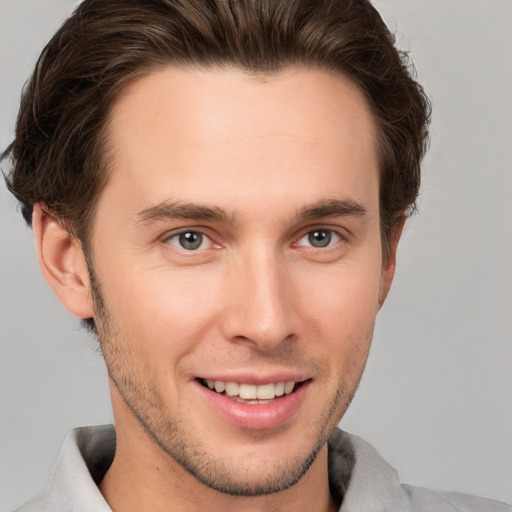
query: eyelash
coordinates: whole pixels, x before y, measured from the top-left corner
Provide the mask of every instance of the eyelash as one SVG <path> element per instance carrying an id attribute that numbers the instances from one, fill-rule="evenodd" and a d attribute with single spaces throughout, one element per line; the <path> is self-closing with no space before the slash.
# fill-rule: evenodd
<path id="1" fill-rule="evenodd" d="M 189 254 L 206 250 L 209 248 L 220 248 L 221 246 L 215 243 L 210 236 L 200 229 L 185 229 L 166 236 L 163 240 L 166 243 L 173 246 L 178 250 L 184 253 Z M 306 231 L 292 244 L 294 248 L 305 246 L 309 250 L 313 250 L 318 249 L 323 250 L 327 250 L 345 240 L 345 238 L 338 230 L 327 227 L 318 226 Z M 307 237 L 311 237 L 315 233 L 319 233 L 322 232 L 326 233 L 328 236 L 327 244 L 324 246 L 300 245 L 299 242 Z M 202 239 L 200 245 L 196 248 L 185 248 L 180 241 L 180 237 L 183 235 L 189 235 L 191 234 L 199 235 Z M 205 239 L 210 241 L 209 242 L 210 247 L 201 249 L 200 247 L 205 243 Z M 174 239 L 177 240 L 176 244 L 170 242 Z"/>

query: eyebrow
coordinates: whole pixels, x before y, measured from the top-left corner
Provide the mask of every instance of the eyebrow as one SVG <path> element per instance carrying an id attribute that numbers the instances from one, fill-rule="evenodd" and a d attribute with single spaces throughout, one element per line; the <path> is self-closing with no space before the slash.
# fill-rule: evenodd
<path id="1" fill-rule="evenodd" d="M 228 214 L 226 211 L 218 207 L 191 203 L 173 202 L 164 202 L 150 207 L 139 212 L 136 216 L 136 223 L 148 224 L 157 221 L 177 219 L 205 221 L 214 221 L 228 223 L 233 221 L 233 215 Z"/>
<path id="2" fill-rule="evenodd" d="M 296 216 L 298 221 L 301 222 L 327 217 L 335 217 L 354 216 L 363 217 L 367 215 L 367 209 L 362 205 L 350 199 L 327 199 L 305 207 L 299 210 Z"/>
<path id="3" fill-rule="evenodd" d="M 203 221 L 211 221 L 225 223 L 234 223 L 236 216 L 235 212 L 230 213 L 219 207 L 192 203 L 174 202 L 163 202 L 140 211 L 136 216 L 136 224 L 149 224 L 153 222 L 177 219 Z M 327 199 L 306 206 L 298 210 L 296 214 L 296 221 L 301 222 L 327 217 L 357 216 L 364 217 L 367 213 L 366 208 L 360 204 L 350 199 Z"/>

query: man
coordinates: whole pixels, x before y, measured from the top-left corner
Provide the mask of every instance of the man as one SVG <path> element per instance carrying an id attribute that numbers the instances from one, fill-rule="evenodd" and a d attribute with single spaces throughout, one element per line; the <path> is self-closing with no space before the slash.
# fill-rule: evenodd
<path id="1" fill-rule="evenodd" d="M 381 20 L 369 5 L 270 3 L 203 3 L 85 2 L 49 44 L 40 61 L 20 113 L 16 139 L 10 151 L 15 167 L 9 186 L 22 203 L 25 218 L 33 225 L 42 272 L 63 304 L 98 334 L 109 373 L 116 429 L 77 430 L 66 445 L 48 492 L 26 509 L 111 509 L 118 510 L 210 509 L 340 510 L 440 510 L 471 505 L 473 510 L 506 510 L 505 506 L 478 499 L 399 487 L 389 467 L 363 442 L 339 432 L 332 433 L 356 389 L 368 353 L 375 317 L 391 286 L 397 245 L 406 215 L 415 204 L 429 108 L 419 86 L 408 75 Z"/>

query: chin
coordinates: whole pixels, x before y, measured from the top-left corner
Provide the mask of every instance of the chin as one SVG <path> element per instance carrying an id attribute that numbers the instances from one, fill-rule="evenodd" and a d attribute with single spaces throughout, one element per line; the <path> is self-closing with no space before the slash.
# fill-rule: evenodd
<path id="1" fill-rule="evenodd" d="M 258 457 L 247 457 L 233 461 L 205 456 L 202 460 L 178 460 L 181 466 L 208 488 L 224 494 L 243 497 L 252 497 L 266 495 L 281 492 L 293 486 L 303 477 L 314 462 L 325 443 L 315 447 L 305 456 L 298 456 L 285 460 L 279 460 L 271 459 L 272 463 L 262 460 L 257 461 Z"/>

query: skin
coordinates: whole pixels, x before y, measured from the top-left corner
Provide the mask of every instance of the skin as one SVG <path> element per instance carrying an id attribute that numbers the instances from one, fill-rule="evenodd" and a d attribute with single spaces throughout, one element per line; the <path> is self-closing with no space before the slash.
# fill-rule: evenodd
<path id="1" fill-rule="evenodd" d="M 379 188 L 375 125 L 363 95 L 346 79 L 317 70 L 291 69 L 272 76 L 254 77 L 240 71 L 166 68 L 139 80 L 124 93 L 113 110 L 110 124 L 111 174 L 98 202 L 92 233 L 91 256 L 96 288 L 91 290 L 90 274 L 81 246 L 40 206 L 35 207 L 34 226 L 42 271 L 65 306 L 78 317 L 95 317 L 108 370 L 118 442 L 115 459 L 99 488 L 113 510 L 176 510 L 319 511 L 336 510 L 328 488 L 326 441 L 344 413 L 358 385 L 370 347 L 375 318 L 392 282 L 400 225 L 391 242 L 391 257 L 383 265 L 379 224 Z M 259 412 L 244 426 L 229 421 L 206 398 L 198 377 L 227 377 L 243 382 L 258 379 L 273 381 L 284 375 L 308 381 L 292 414 L 268 428 L 258 428 Z M 204 241 L 196 251 L 182 248 L 178 234 L 184 231 L 198 233 Z M 310 234 L 316 231 L 332 238 L 326 247 L 318 247 Z"/>

